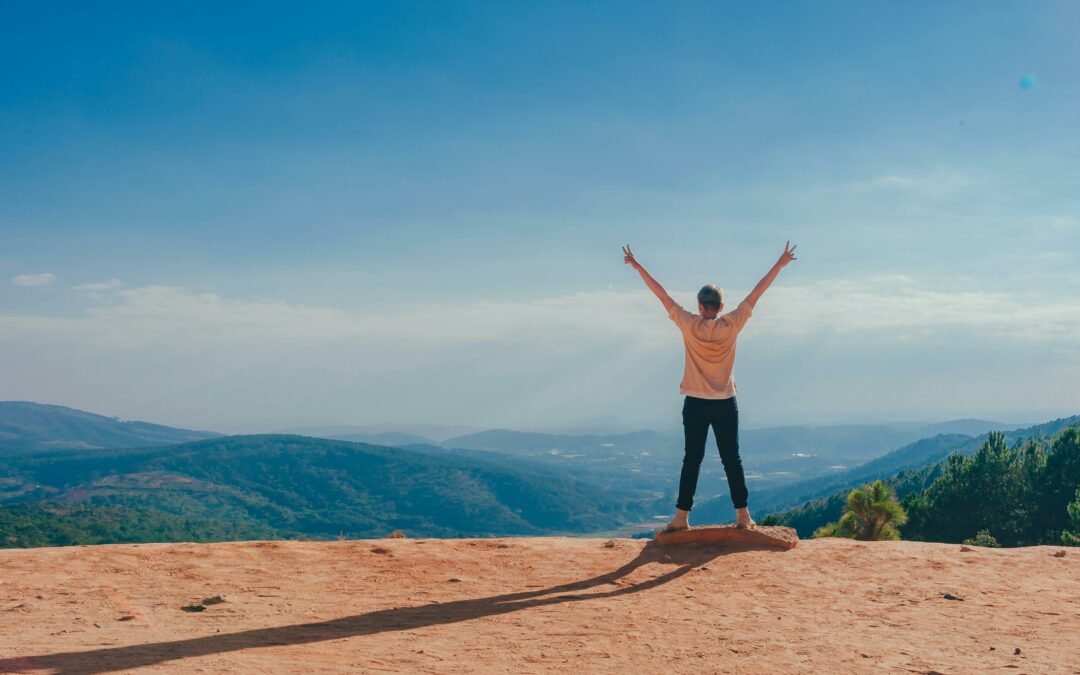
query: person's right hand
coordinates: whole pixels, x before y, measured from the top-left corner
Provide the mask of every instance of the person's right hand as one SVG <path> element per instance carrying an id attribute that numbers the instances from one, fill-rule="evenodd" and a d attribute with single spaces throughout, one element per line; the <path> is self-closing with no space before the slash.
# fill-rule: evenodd
<path id="1" fill-rule="evenodd" d="M 624 262 L 632 266 L 636 270 L 640 270 L 641 266 L 636 260 L 636 259 L 628 244 L 622 248 L 624 253 Z"/>
<path id="2" fill-rule="evenodd" d="M 781 268 L 784 267 L 792 261 L 798 259 L 794 256 L 794 252 L 797 247 L 797 244 L 792 246 L 789 240 L 785 245 L 785 249 L 777 263 Z"/>

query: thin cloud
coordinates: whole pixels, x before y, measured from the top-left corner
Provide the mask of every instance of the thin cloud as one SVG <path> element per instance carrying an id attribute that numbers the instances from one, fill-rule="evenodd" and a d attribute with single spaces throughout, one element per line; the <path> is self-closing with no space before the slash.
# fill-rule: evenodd
<path id="1" fill-rule="evenodd" d="M 106 342 L 145 344 L 202 341 L 208 344 L 261 342 L 318 344 L 343 340 L 364 340 L 432 348 L 450 344 L 541 343 L 557 348 L 578 343 L 620 340 L 646 349 L 668 344 L 671 332 L 661 306 L 647 290 L 597 290 L 523 301 L 474 300 L 454 305 L 414 306 L 399 311 L 367 313 L 281 302 L 247 301 L 175 287 L 151 286 L 123 290 L 111 295 L 112 301 L 90 307 L 83 316 L 66 318 L 0 315 L 0 325 L 37 330 L 55 329 Z M 757 334 L 793 339 L 824 333 L 843 335 L 889 332 L 904 340 L 961 330 L 998 338 L 1041 341 L 1080 339 L 1080 300 L 1074 296 L 987 291 L 931 284 L 903 275 L 882 275 L 855 279 L 825 279 L 802 284 L 776 286 L 761 300 L 747 329 Z M 673 297 L 693 311 L 693 291 L 672 292 Z M 735 291 L 727 308 L 733 309 L 743 294 Z"/>
<path id="2" fill-rule="evenodd" d="M 176 287 L 154 286 L 118 290 L 96 299 L 85 313 L 69 317 L 0 314 L 0 394 L 52 400 L 90 400 L 109 390 L 118 409 L 150 410 L 166 396 L 174 413 L 224 428 L 257 420 L 306 419 L 391 419 L 405 406 L 426 418 L 506 425 L 570 419 L 592 405 L 599 412 L 619 410 L 633 418 L 670 405 L 681 372 L 682 342 L 657 300 L 646 290 L 595 290 L 528 300 L 477 300 L 368 313 L 282 302 L 250 301 Z M 744 334 L 738 380 L 775 415 L 862 410 L 876 400 L 913 413 L 972 415 L 988 406 L 1066 407 L 1077 403 L 1071 383 L 1080 371 L 1080 301 L 1068 295 L 1042 296 L 982 290 L 960 279 L 934 284 L 910 276 L 886 275 L 777 285 L 761 300 Z M 49 382 L 40 375 L 58 368 L 79 368 L 80 379 Z M 695 289 L 673 291 L 675 300 L 692 309 Z M 1011 394 L 1006 400 L 993 387 L 994 378 L 1008 380 Z M 743 298 L 742 289 L 729 289 L 730 310 Z M 830 392 L 829 397 L 806 397 L 808 390 Z M 830 409 L 814 407 L 824 398 Z"/>
<path id="3" fill-rule="evenodd" d="M 930 197 L 945 195 L 975 186 L 976 182 L 972 177 L 959 170 L 951 168 L 938 168 L 932 171 L 917 173 L 891 174 L 877 176 L 869 181 L 869 186 L 874 188 L 904 191 Z"/>
<path id="4" fill-rule="evenodd" d="M 92 292 L 97 292 L 111 290 L 121 287 L 123 284 L 119 279 L 113 278 L 106 281 L 82 284 L 70 287 L 70 290 Z"/>
<path id="5" fill-rule="evenodd" d="M 1054 216 L 1049 219 L 1049 223 L 1052 228 L 1056 230 L 1063 231 L 1075 230 L 1080 229 L 1080 219 L 1069 216 Z"/>
<path id="6" fill-rule="evenodd" d="M 52 273 L 47 273 L 17 275 L 11 279 L 11 283 L 20 286 L 31 287 L 47 285 L 56 281 L 56 276 Z"/>
<path id="7" fill-rule="evenodd" d="M 769 303 L 770 311 L 760 311 L 762 328 L 769 332 L 797 335 L 806 335 L 824 330 L 850 334 L 873 331 L 892 330 L 900 331 L 921 330 L 928 334 L 967 329 L 981 335 L 1029 340 L 1080 339 L 1080 299 L 1071 295 L 1050 296 L 1028 292 L 1001 292 L 966 289 L 949 290 L 947 282 L 931 285 L 899 274 L 851 280 L 831 279 L 795 286 L 780 286 L 771 290 L 763 303 Z"/>

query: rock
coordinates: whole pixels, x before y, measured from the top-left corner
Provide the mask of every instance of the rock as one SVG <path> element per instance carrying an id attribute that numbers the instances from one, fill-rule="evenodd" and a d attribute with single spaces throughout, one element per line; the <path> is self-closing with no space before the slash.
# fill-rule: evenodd
<path id="1" fill-rule="evenodd" d="M 201 605 L 208 606 L 225 603 L 226 601 L 225 597 L 221 595 L 216 595 L 202 600 Z"/>
<path id="2" fill-rule="evenodd" d="M 1018 647 L 1016 647 L 1014 651 L 1014 655 L 1020 655 L 1021 653 L 1021 649 Z"/>
<path id="3" fill-rule="evenodd" d="M 189 612 L 201 612 L 205 611 L 206 607 L 201 604 L 195 604 L 181 607 L 182 611 Z"/>
<path id="4" fill-rule="evenodd" d="M 942 597 L 947 600 L 963 601 L 964 599 L 951 593 L 945 592 Z"/>
<path id="5" fill-rule="evenodd" d="M 461 579 L 457 578 L 450 578 L 449 577 L 448 582 L 453 583 L 461 583 L 462 581 Z"/>
<path id="6" fill-rule="evenodd" d="M 102 627 L 101 624 L 97 623 L 93 623 L 92 625 L 96 628 L 100 628 Z"/>
<path id="7" fill-rule="evenodd" d="M 390 550 L 383 547 L 375 547 L 371 549 L 371 553 L 382 554 L 390 554 Z"/>
<path id="8" fill-rule="evenodd" d="M 1065 557 L 1067 552 L 1063 550 L 1059 550 L 1052 555 L 1055 557 Z"/>
<path id="9" fill-rule="evenodd" d="M 963 544 L 960 548 L 961 553 L 962 552 L 969 552 L 974 550 L 970 547 Z"/>
<path id="10" fill-rule="evenodd" d="M 603 545 L 606 548 L 615 548 L 617 543 L 613 540 L 608 539 Z"/>
<path id="11" fill-rule="evenodd" d="M 693 526 L 686 530 L 670 531 L 664 529 L 656 530 L 655 541 L 659 544 L 716 544 L 738 548 L 754 549 L 759 548 L 771 548 L 783 550 L 794 548 L 798 543 L 798 537 L 794 528 L 778 526 L 759 526 L 753 529 L 739 529 L 733 524 L 711 525 Z"/>
<path id="12" fill-rule="evenodd" d="M 123 615 L 116 620 L 121 622 L 134 620 L 136 617 L 132 615 Z"/>

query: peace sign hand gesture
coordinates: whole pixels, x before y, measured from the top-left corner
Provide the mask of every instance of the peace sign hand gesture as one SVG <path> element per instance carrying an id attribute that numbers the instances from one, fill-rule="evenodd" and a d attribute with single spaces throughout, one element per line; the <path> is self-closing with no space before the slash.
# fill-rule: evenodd
<path id="1" fill-rule="evenodd" d="M 640 270 L 641 268 L 628 244 L 628 245 L 622 247 L 624 254 L 624 262 L 632 266 L 636 270 Z"/>
<path id="2" fill-rule="evenodd" d="M 797 259 L 794 254 L 797 245 L 791 245 L 790 241 L 787 241 L 784 251 L 780 257 L 777 264 L 781 267 L 784 267 L 792 261 Z"/>

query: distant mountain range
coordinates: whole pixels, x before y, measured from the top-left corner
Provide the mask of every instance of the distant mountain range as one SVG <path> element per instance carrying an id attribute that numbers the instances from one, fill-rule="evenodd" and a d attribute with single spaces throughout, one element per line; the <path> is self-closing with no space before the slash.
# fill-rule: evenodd
<path id="1" fill-rule="evenodd" d="M 440 443 L 429 439 L 456 428 L 412 425 L 413 432 L 391 426 L 312 428 L 341 434 L 341 439 L 285 435 L 228 436 L 115 419 L 63 407 L 24 402 L 0 402 L 0 509 L 8 509 L 9 520 L 0 517 L 0 546 L 5 522 L 78 523 L 85 531 L 97 520 L 114 523 L 113 537 L 159 528 L 171 539 L 245 536 L 379 536 L 393 527 L 428 536 L 467 536 L 645 530 L 671 513 L 682 455 L 682 435 L 645 430 L 620 434 L 552 434 L 495 429 L 448 436 Z M 903 424 L 780 427 L 743 431 L 742 445 L 755 513 L 780 510 L 880 477 L 933 464 L 953 450 L 978 447 L 980 435 L 990 430 L 1027 431 L 991 421 L 960 420 L 935 425 Z M 694 521 L 726 521 L 732 516 L 721 463 L 711 452 L 703 467 Z"/>
<path id="2" fill-rule="evenodd" d="M 510 467 L 473 458 L 428 455 L 399 449 L 298 436 L 255 435 L 225 437 L 165 447 L 104 450 L 69 450 L 38 453 L 0 460 L 0 504 L 16 505 L 75 502 L 106 507 L 140 508 L 207 521 L 215 519 L 295 536 L 323 538 L 384 536 L 394 529 L 421 536 L 467 536 L 581 533 L 643 517 L 642 508 L 631 500 L 551 469 Z"/>
<path id="3" fill-rule="evenodd" d="M 1015 429 L 1023 426 L 976 419 L 965 419 L 932 424 L 910 423 L 847 425 L 802 425 L 741 430 L 741 440 L 746 456 L 759 462 L 791 459 L 794 455 L 808 458 L 816 456 L 827 457 L 829 461 L 863 462 L 910 442 L 944 433 L 976 435 L 990 431 Z M 379 425 L 370 427 L 312 427 L 295 429 L 284 432 L 325 438 L 400 446 L 418 444 L 437 445 L 450 449 L 479 450 L 521 456 L 586 452 L 603 452 L 603 448 L 651 446 L 655 448 L 668 447 L 682 449 L 682 432 L 659 432 L 651 430 L 602 434 L 577 434 L 530 432 L 505 429 L 480 430 L 436 440 L 437 433 L 422 434 L 424 430 L 445 432 L 452 428 L 417 425 Z"/>
<path id="4" fill-rule="evenodd" d="M 342 440 L 348 440 L 364 438 L 388 438 L 396 436 L 410 439 L 414 443 L 438 443 L 452 437 L 478 432 L 481 428 L 464 425 L 443 425 L 410 423 L 406 424 L 383 423 L 366 425 L 340 425 L 295 427 L 279 430 L 273 433 L 292 435 L 301 435 Z"/>
<path id="5" fill-rule="evenodd" d="M 60 449 L 83 449 L 136 447 L 174 444 L 221 436 L 212 432 L 188 430 L 135 421 L 125 421 L 61 406 L 19 401 L 0 401 L 0 456 Z"/>
<path id="6" fill-rule="evenodd" d="M 447 438 L 441 442 L 417 442 L 411 433 L 390 432 L 333 436 L 338 439 L 392 445 L 422 452 L 440 454 L 439 449 L 461 456 L 483 457 L 483 453 L 490 453 L 489 459 L 515 464 L 524 461 L 555 467 L 638 499 L 649 500 L 658 515 L 671 510 L 683 453 L 683 434 L 648 430 L 614 434 L 558 434 L 493 429 Z M 833 477 L 913 441 L 945 432 L 984 433 L 988 431 L 1012 429 L 1016 426 L 982 420 L 959 420 L 936 424 L 905 424 L 794 426 L 746 430 L 741 433 L 742 452 L 750 483 L 756 492 L 779 489 L 797 481 Z M 715 454 L 711 451 L 702 468 L 699 492 L 701 502 L 727 493 L 725 476 Z"/>

